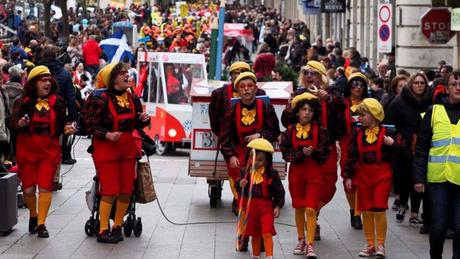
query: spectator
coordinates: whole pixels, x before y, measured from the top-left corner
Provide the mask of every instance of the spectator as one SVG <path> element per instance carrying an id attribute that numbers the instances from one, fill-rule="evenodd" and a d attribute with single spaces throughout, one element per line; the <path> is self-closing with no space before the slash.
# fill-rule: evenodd
<path id="1" fill-rule="evenodd" d="M 267 43 L 263 43 L 260 48 L 259 54 L 256 57 L 254 62 L 253 69 L 257 78 L 257 81 L 261 82 L 270 79 L 271 73 L 271 72 L 274 68 L 275 67 L 276 59 L 274 54 L 270 52 L 270 48 Z"/>
<path id="2" fill-rule="evenodd" d="M 101 57 L 102 51 L 100 47 L 99 48 L 99 44 L 96 40 L 96 36 L 95 35 L 91 35 L 89 39 L 84 43 L 83 48 L 83 56 L 85 63 L 86 70 L 93 76 L 91 77 L 95 77 L 99 71 L 99 58 Z"/>

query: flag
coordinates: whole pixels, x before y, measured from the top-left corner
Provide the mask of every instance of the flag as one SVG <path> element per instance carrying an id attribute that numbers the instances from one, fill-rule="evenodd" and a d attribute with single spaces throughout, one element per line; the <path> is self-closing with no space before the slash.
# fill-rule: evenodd
<path id="1" fill-rule="evenodd" d="M 117 63 L 126 59 L 127 57 L 130 61 L 135 58 L 130 47 L 128 43 L 126 35 L 120 30 L 118 30 L 109 38 L 101 41 L 99 44 L 107 58 L 110 63 Z"/>

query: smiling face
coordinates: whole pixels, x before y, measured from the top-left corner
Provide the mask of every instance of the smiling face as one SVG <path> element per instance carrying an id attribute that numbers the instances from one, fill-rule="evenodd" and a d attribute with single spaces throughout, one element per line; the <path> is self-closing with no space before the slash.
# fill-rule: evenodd
<path id="1" fill-rule="evenodd" d="M 42 76 L 37 80 L 36 87 L 36 92 L 37 96 L 43 98 L 49 95 L 51 90 L 51 77 L 48 75 L 44 76 Z"/>
<path id="2" fill-rule="evenodd" d="M 308 88 L 312 86 L 320 87 L 322 82 L 321 75 L 320 73 L 312 69 L 304 69 L 302 70 L 303 76 L 303 83 L 304 87 Z"/>
<path id="3" fill-rule="evenodd" d="M 124 68 L 118 72 L 114 81 L 114 87 L 115 89 L 123 91 L 129 88 L 129 74 L 126 68 Z"/>
<path id="4" fill-rule="evenodd" d="M 255 82 L 251 79 L 249 78 L 248 78 L 240 80 L 237 87 L 238 94 L 240 95 L 242 103 L 248 105 L 252 104 L 255 99 L 257 91 L 257 86 Z"/>
<path id="5" fill-rule="evenodd" d="M 311 123 L 312 119 L 314 115 L 314 110 L 309 104 L 305 103 L 299 110 L 298 113 L 299 123 L 303 125 L 310 123 Z"/>

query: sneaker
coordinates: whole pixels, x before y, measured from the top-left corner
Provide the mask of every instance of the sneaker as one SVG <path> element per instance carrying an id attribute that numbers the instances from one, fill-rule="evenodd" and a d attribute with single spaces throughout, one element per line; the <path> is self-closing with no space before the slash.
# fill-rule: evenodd
<path id="1" fill-rule="evenodd" d="M 37 231 L 37 227 L 38 221 L 37 217 L 30 217 L 29 219 L 29 223 L 28 227 L 29 231 L 31 234 L 35 234 Z"/>
<path id="2" fill-rule="evenodd" d="M 416 217 L 411 217 L 409 220 L 410 223 L 413 224 L 423 224 L 423 221 L 420 219 Z"/>
<path id="3" fill-rule="evenodd" d="M 385 258 L 385 249 L 383 245 L 378 245 L 375 255 L 376 255 L 376 258 L 381 258 L 379 259 Z"/>
<path id="4" fill-rule="evenodd" d="M 253 256 L 250 258 L 255 259 L 260 259 L 262 257 L 258 256 Z M 268 258 L 268 257 L 267 256 L 267 258 Z"/>
<path id="5" fill-rule="evenodd" d="M 123 237 L 122 232 L 122 228 L 120 226 L 116 226 L 112 228 L 112 233 L 111 233 L 113 237 L 119 241 L 119 242 L 124 240 Z"/>
<path id="6" fill-rule="evenodd" d="M 317 241 L 321 240 L 320 231 L 320 225 L 318 224 L 317 223 L 315 233 L 314 240 Z"/>
<path id="7" fill-rule="evenodd" d="M 118 240 L 112 234 L 109 230 L 104 230 L 103 232 L 98 234 L 97 241 L 97 242 L 102 243 L 118 243 Z"/>
<path id="8" fill-rule="evenodd" d="M 428 234 L 430 229 L 430 228 L 429 226 L 424 224 L 424 226 L 423 224 L 419 231 L 420 234 Z"/>
<path id="9" fill-rule="evenodd" d="M 306 258 L 311 259 L 316 259 L 317 257 L 317 256 L 314 251 L 313 244 L 308 244 L 306 250 Z"/>
<path id="10" fill-rule="evenodd" d="M 408 205 L 401 205 L 396 215 L 396 222 L 398 223 L 402 223 L 404 221 L 405 213 L 406 213 L 408 209 Z"/>
<path id="11" fill-rule="evenodd" d="M 294 255 L 300 255 L 305 254 L 306 244 L 305 239 L 301 239 L 295 248 L 293 252 Z"/>
<path id="12" fill-rule="evenodd" d="M 376 251 L 374 246 L 370 245 L 366 246 L 359 254 L 359 257 L 370 257 L 374 255 L 375 255 Z"/>
<path id="13" fill-rule="evenodd" d="M 399 199 L 395 199 L 391 208 L 392 208 L 393 211 L 398 211 L 400 207 L 400 201 Z"/>
<path id="14" fill-rule="evenodd" d="M 36 229 L 37 229 L 37 236 L 41 238 L 47 238 L 49 237 L 49 233 L 45 225 L 43 224 L 39 225 Z"/>

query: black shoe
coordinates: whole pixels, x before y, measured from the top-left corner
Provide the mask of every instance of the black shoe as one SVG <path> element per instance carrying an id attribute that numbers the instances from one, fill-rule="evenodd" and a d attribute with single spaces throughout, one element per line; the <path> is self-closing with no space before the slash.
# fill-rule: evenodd
<path id="1" fill-rule="evenodd" d="M 30 217 L 29 220 L 29 224 L 28 228 L 30 233 L 33 234 L 35 234 L 37 231 L 37 227 L 38 221 L 37 217 Z"/>
<path id="2" fill-rule="evenodd" d="M 350 223 L 353 228 L 354 226 L 354 219 L 355 215 L 354 217 L 355 211 L 356 210 L 350 209 Z"/>
<path id="3" fill-rule="evenodd" d="M 445 237 L 447 239 L 453 239 L 454 235 L 454 231 L 453 230 L 449 228 L 450 229 L 447 229 Z"/>
<path id="4" fill-rule="evenodd" d="M 98 234 L 97 241 L 97 242 L 104 243 L 118 243 L 118 239 L 114 236 L 112 234 L 109 230 L 104 230 L 102 233 Z"/>
<path id="5" fill-rule="evenodd" d="M 114 228 L 113 226 L 111 235 L 118 241 L 119 241 L 119 242 L 124 240 L 123 237 L 122 232 L 122 228 L 119 226 L 115 227 Z"/>
<path id="6" fill-rule="evenodd" d="M 399 199 L 395 199 L 392 206 L 392 210 L 394 211 L 398 211 L 400 207 L 400 201 Z"/>
<path id="7" fill-rule="evenodd" d="M 355 229 L 360 230 L 363 228 L 362 224 L 361 217 L 359 214 L 358 216 L 354 216 L 353 219 L 353 224 L 352 224 Z"/>
<path id="8" fill-rule="evenodd" d="M 402 204 L 399 209 L 396 215 L 396 222 L 398 223 L 402 223 L 404 221 L 405 213 L 406 213 L 408 209 L 408 205 Z"/>
<path id="9" fill-rule="evenodd" d="M 422 225 L 422 226 L 419 231 L 420 234 L 429 234 L 430 227 L 426 225 Z"/>
<path id="10" fill-rule="evenodd" d="M 54 192 L 62 189 L 62 183 L 57 182 L 53 182 L 52 191 Z"/>
<path id="11" fill-rule="evenodd" d="M 63 159 L 61 162 L 61 164 L 70 165 L 74 164 L 75 162 L 76 164 L 76 160 L 71 158 L 65 158 L 67 159 Z"/>
<path id="12" fill-rule="evenodd" d="M 41 238 L 47 238 L 49 237 L 49 233 L 44 224 L 42 224 L 37 227 L 37 236 Z"/>

